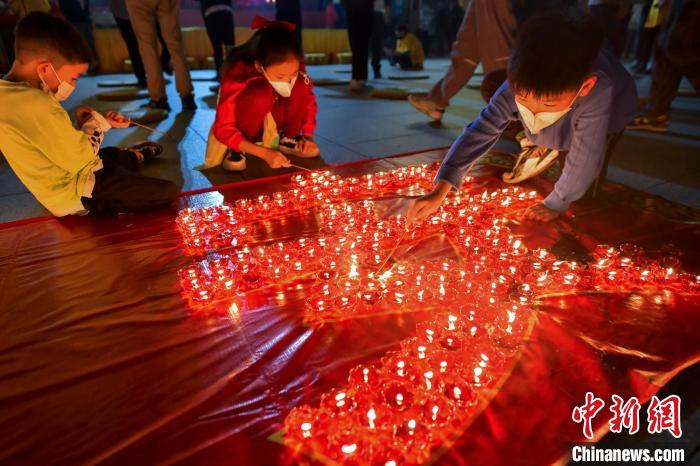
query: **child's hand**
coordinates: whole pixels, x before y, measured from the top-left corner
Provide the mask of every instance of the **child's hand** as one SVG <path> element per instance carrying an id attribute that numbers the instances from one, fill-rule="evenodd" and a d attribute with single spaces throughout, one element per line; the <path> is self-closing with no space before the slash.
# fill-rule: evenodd
<path id="1" fill-rule="evenodd" d="M 264 157 L 262 157 L 268 164 L 272 168 L 290 167 L 290 162 L 281 152 L 276 150 L 268 149 L 266 152 Z"/>
<path id="2" fill-rule="evenodd" d="M 541 222 L 548 222 L 553 220 L 558 217 L 560 213 L 556 211 L 550 209 L 543 204 L 539 203 L 530 207 L 525 211 L 524 218 L 529 220 Z"/>
<path id="3" fill-rule="evenodd" d="M 87 121 L 92 117 L 91 113 L 93 110 L 92 108 L 85 106 L 81 106 L 75 110 L 78 128 L 81 128 L 85 123 Z"/>
<path id="4" fill-rule="evenodd" d="M 126 128 L 130 126 L 131 122 L 130 118 L 126 117 L 125 116 L 114 111 L 109 111 L 104 115 L 106 119 L 113 128 Z"/>
<path id="5" fill-rule="evenodd" d="M 419 222 L 435 212 L 440 206 L 452 187 L 453 186 L 443 180 L 439 180 L 432 192 L 417 199 L 410 203 L 406 216 L 406 224 L 409 226 Z"/>
<path id="6" fill-rule="evenodd" d="M 299 149 L 301 153 L 305 155 L 318 154 L 319 150 L 317 144 L 313 141 L 309 139 L 302 139 L 299 144 Z"/>

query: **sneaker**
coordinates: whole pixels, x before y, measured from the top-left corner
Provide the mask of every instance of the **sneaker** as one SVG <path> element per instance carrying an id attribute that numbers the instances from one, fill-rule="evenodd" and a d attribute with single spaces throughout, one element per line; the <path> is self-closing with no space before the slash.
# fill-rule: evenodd
<path id="1" fill-rule="evenodd" d="M 435 121 L 440 121 L 445 113 L 445 109 L 436 105 L 428 96 L 427 93 L 418 93 L 414 94 L 408 94 L 408 102 L 417 110 L 427 115 Z"/>
<path id="2" fill-rule="evenodd" d="M 163 151 L 162 145 L 152 141 L 141 141 L 132 146 L 127 149 L 135 154 L 138 159 L 139 163 L 147 162 L 160 155 Z"/>
<path id="3" fill-rule="evenodd" d="M 360 91 L 364 89 L 367 81 L 363 80 L 351 79 L 350 86 L 350 90 L 354 92 Z"/>
<path id="4" fill-rule="evenodd" d="M 181 98 L 182 104 L 182 111 L 193 111 L 197 109 L 197 106 L 193 94 L 189 94 Z"/>
<path id="5" fill-rule="evenodd" d="M 635 130 L 657 132 L 667 132 L 669 128 L 670 115 L 666 114 L 656 117 L 640 116 L 636 118 L 626 126 L 626 129 L 631 130 Z"/>
<path id="6" fill-rule="evenodd" d="M 242 171 L 246 169 L 246 160 L 245 156 L 241 153 L 233 150 L 229 148 L 227 150 L 222 163 L 223 170 L 234 172 L 238 172 Z"/>
<path id="7" fill-rule="evenodd" d="M 152 99 L 146 104 L 142 105 L 141 108 L 158 109 L 169 111 L 171 110 L 171 108 L 168 103 L 167 98 L 163 98 L 158 100 Z"/>
<path id="8" fill-rule="evenodd" d="M 280 138 L 279 143 L 277 148 L 285 155 L 292 155 L 303 158 L 312 158 L 317 157 L 321 154 L 319 150 L 309 153 L 303 153 L 300 149 L 300 145 L 304 139 L 300 136 L 294 138 L 281 135 Z"/>
<path id="9" fill-rule="evenodd" d="M 512 184 L 518 183 L 533 177 L 543 172 L 555 161 L 559 154 L 559 151 L 533 145 L 526 145 L 522 148 L 515 165 L 512 171 L 503 173 L 502 178 L 505 183 Z"/>

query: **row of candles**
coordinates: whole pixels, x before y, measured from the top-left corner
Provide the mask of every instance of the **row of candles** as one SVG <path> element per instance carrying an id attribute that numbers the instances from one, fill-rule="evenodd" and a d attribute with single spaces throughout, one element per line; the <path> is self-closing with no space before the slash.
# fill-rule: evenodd
<path id="1" fill-rule="evenodd" d="M 199 208 L 187 208 L 180 211 L 176 220 L 176 224 L 188 252 L 193 255 L 202 255 L 208 251 L 244 244 L 250 237 L 251 228 L 250 223 L 269 219 L 315 208 L 322 208 L 333 203 L 361 198 L 375 198 L 397 193 L 399 190 L 414 187 L 430 188 L 438 166 L 423 165 L 416 167 L 405 167 L 389 171 L 355 177 L 341 177 L 325 171 L 294 175 L 291 180 L 291 190 L 276 192 L 270 195 L 261 195 L 253 199 L 245 198 L 215 206 Z"/>
<path id="2" fill-rule="evenodd" d="M 312 321 L 351 318 L 359 313 L 385 312 L 389 308 L 399 310 L 432 302 L 444 303 L 462 299 L 465 294 L 483 295 L 484 290 L 498 299 L 520 293 L 526 294 L 580 290 L 660 288 L 690 292 L 698 290 L 698 278 L 678 272 L 678 261 L 667 257 L 651 260 L 628 245 L 620 249 L 599 246 L 588 264 L 559 260 L 546 250 L 529 251 L 505 224 L 499 210 L 473 208 L 510 198 L 511 206 L 531 202 L 529 193 L 520 200 L 511 188 L 484 195 L 464 196 L 458 201 L 453 199 L 435 215 L 407 231 L 404 218 L 400 215 L 379 221 L 373 201 L 325 205 L 319 212 L 327 235 L 253 247 L 245 246 L 227 255 L 221 255 L 180 270 L 180 282 L 185 295 L 195 304 L 205 304 L 263 287 L 305 280 L 315 281 L 307 300 L 307 319 Z M 449 270 L 425 272 L 432 266 L 428 263 L 391 264 L 384 273 L 376 273 L 389 251 L 401 240 L 405 244 L 418 241 L 443 230 L 466 265 L 451 264 Z"/>
<path id="3" fill-rule="evenodd" d="M 298 452 L 312 453 L 318 460 L 338 464 L 356 464 L 379 465 L 420 464 L 426 461 L 437 447 L 445 445 L 466 425 L 467 421 L 486 400 L 487 390 L 495 385 L 504 373 L 523 339 L 530 317 L 518 304 L 486 303 L 459 308 L 419 324 L 416 336 L 402 340 L 399 349 L 384 356 L 378 366 L 358 366 L 350 371 L 347 386 L 324 393 L 318 407 L 304 405 L 293 409 L 284 421 L 285 444 Z"/>

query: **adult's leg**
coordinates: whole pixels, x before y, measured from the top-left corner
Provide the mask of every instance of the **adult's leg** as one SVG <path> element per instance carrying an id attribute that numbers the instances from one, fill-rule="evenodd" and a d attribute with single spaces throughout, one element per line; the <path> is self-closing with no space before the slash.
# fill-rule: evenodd
<path id="1" fill-rule="evenodd" d="M 366 80 L 368 76 L 368 67 L 369 43 L 371 34 L 373 10 L 365 7 L 357 8 L 352 7 L 347 10 L 348 28 L 348 32 L 352 55 L 352 79 L 359 80 Z"/>
<path id="2" fill-rule="evenodd" d="M 439 107 L 447 107 L 451 98 L 464 87 L 472 75 L 481 59 L 479 48 L 479 40 L 477 36 L 476 19 L 477 0 L 472 0 L 468 6 L 450 53 L 451 63 L 449 68 L 444 76 L 434 84 L 427 97 Z"/>
<path id="3" fill-rule="evenodd" d="M 500 70 L 494 71 L 485 75 L 480 86 L 480 90 L 483 100 L 488 103 L 493 96 L 507 78 L 507 72 L 505 68 Z"/>
<path id="4" fill-rule="evenodd" d="M 494 71 L 507 68 L 515 38 L 517 29 L 517 22 L 513 13 L 511 0 L 475 0 L 477 4 L 476 17 L 476 28 L 479 39 L 479 50 L 484 76 Z"/>
<path id="5" fill-rule="evenodd" d="M 217 73 L 218 73 L 223 63 L 224 50 L 224 46 L 229 47 L 234 44 L 234 26 L 232 13 L 228 11 L 219 11 L 204 17 L 205 26 L 213 49 Z"/>
<path id="6" fill-rule="evenodd" d="M 155 7 L 155 14 L 168 49 L 171 55 L 176 84 L 176 89 L 182 98 L 192 93 L 193 89 L 188 68 L 186 63 L 179 20 L 179 15 L 180 11 L 179 0 L 157 0 Z"/>
<path id="7" fill-rule="evenodd" d="M 79 31 L 85 40 L 89 47 L 92 53 L 94 62 L 97 62 L 98 56 L 95 46 L 93 31 L 93 26 L 91 21 L 81 22 L 83 21 L 73 23 L 74 25 Z"/>
<path id="8" fill-rule="evenodd" d="M 691 83 L 696 91 L 700 92 L 700 56 L 698 52 L 700 45 L 700 0 L 675 0 L 672 12 L 669 18 L 670 24 L 670 29 L 663 43 L 666 55 L 669 59 Z"/>
<path id="9" fill-rule="evenodd" d="M 143 212 L 170 205 L 177 198 L 178 190 L 177 185 L 171 181 L 143 176 L 118 168 L 104 168 L 95 173 L 95 184 L 90 198 L 83 198 L 83 202 L 90 211 L 97 214 L 108 214 L 134 212 Z"/>
<path id="10" fill-rule="evenodd" d="M 162 100 L 166 97 L 159 52 L 158 48 L 156 28 L 155 3 L 159 0 L 127 0 L 127 7 L 132 24 L 133 29 L 138 41 L 139 51 L 144 63 L 146 74 L 149 95 L 152 100 Z"/>
<path id="11" fill-rule="evenodd" d="M 296 25 L 294 32 L 300 45 L 302 42 L 302 13 L 300 0 L 278 0 L 275 2 L 276 10 L 275 19 L 290 22 Z"/>
<path id="12" fill-rule="evenodd" d="M 122 37 L 126 45 L 132 65 L 133 71 L 139 83 L 146 83 L 146 74 L 143 62 L 139 51 L 138 42 L 133 30 L 131 22 L 127 19 L 114 17 L 116 23 Z"/>
<path id="13" fill-rule="evenodd" d="M 371 41 L 372 61 L 372 67 L 375 75 L 379 75 L 381 71 L 381 61 L 380 63 L 383 48 L 383 44 L 385 21 L 384 13 L 375 11 L 373 17 L 373 24 Z"/>
<path id="14" fill-rule="evenodd" d="M 161 51 L 160 60 L 162 68 L 169 74 L 172 74 L 171 63 L 171 56 L 162 34 L 160 27 L 157 23 L 156 25 L 156 31 L 159 42 L 161 46 Z"/>
<path id="15" fill-rule="evenodd" d="M 693 76 L 693 63 L 698 63 L 698 58 L 694 49 L 698 35 L 697 27 L 700 27 L 698 17 L 699 0 L 675 0 L 672 6 L 665 24 L 660 32 L 654 51 L 654 66 L 649 106 L 645 113 L 645 117 L 654 118 L 668 115 L 673 100 L 680 84 L 684 72 L 689 72 Z M 698 78 L 692 77 L 695 81 L 696 90 L 698 83 Z"/>
<path id="16" fill-rule="evenodd" d="M 281 99 L 265 79 L 261 79 L 250 81 L 236 98 L 236 126 L 247 141 L 255 142 L 260 141 L 262 137 L 264 117 L 272 110 L 274 101 Z"/>

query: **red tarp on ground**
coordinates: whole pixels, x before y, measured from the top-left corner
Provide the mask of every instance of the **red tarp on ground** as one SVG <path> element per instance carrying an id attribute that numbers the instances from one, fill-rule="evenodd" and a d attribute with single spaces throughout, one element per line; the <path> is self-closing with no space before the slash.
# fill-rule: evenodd
<path id="1" fill-rule="evenodd" d="M 429 317 L 426 313 L 374 317 L 312 327 L 302 325 L 304 290 L 252 293 L 237 314 L 191 312 L 180 295 L 177 270 L 193 261 L 182 250 L 173 212 L 106 219 L 74 218 L 0 228 L 0 464 L 265 464 L 288 464 L 296 461 L 283 446 L 266 439 L 278 430 L 290 409 L 305 402 L 316 406 L 322 393 L 344 383 L 349 369 L 358 364 L 375 361 L 415 331 L 415 324 Z M 608 401 L 613 393 L 648 400 L 672 375 L 700 358 L 700 296 L 677 296 L 659 305 L 647 296 L 612 293 L 545 299 L 538 308 L 537 322 L 518 364 L 495 398 L 438 464 L 549 464 L 570 454 L 569 442 L 581 441 L 581 426 L 571 421 L 571 409 L 583 403 L 587 390 Z M 545 246 L 558 254 L 591 249 L 595 244 L 632 242 L 651 250 L 671 241 L 686 253 L 682 258 L 685 270 L 698 273 L 698 225 L 681 221 L 698 215 L 668 206 L 660 210 L 633 191 L 618 188 L 595 202 L 575 206 L 575 217 L 518 231 L 529 246 Z M 185 198 L 181 203 L 197 206 L 245 197 L 286 189 L 287 179 L 270 179 Z M 386 159 L 338 169 L 339 174 L 354 175 L 440 159 L 441 153 L 434 152 L 402 158 Z M 288 238 L 316 231 L 313 216 L 304 216 L 269 231 L 268 238 Z"/>

